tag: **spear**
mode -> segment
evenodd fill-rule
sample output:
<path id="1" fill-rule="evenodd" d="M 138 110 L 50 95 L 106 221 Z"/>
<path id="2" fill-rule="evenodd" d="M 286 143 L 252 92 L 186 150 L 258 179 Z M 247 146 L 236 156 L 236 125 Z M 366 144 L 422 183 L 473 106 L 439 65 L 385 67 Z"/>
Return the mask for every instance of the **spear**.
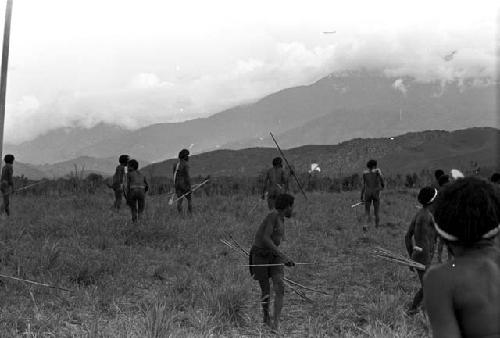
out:
<path id="1" fill-rule="evenodd" d="M 296 180 L 297 184 L 306 200 L 307 200 L 307 197 L 297 177 L 294 172 L 294 171 L 289 163 L 280 147 L 271 131 L 270 134 L 273 140 L 276 145 L 278 150 L 285 161 L 290 171 L 290 172 Z"/>
<path id="2" fill-rule="evenodd" d="M 209 179 L 207 179 L 201 183 L 197 185 L 192 189 L 186 193 L 179 197 L 175 200 L 173 200 L 173 195 L 172 197 L 169 201 L 169 205 L 171 205 L 176 202 L 183 198 L 189 194 L 193 193 L 195 191 L 207 183 L 208 183 Z"/>
<path id="3" fill-rule="evenodd" d="M 44 182 L 43 180 L 38 182 L 37 182 L 23 187 L 13 191 L 8 194 L 11 194 L 16 193 L 30 188 Z"/>
<path id="4" fill-rule="evenodd" d="M 2 157 L 3 145 L 4 124 L 5 116 L 5 102 L 6 98 L 7 78 L 9 51 L 10 32 L 11 20 L 12 8 L 13 4 L 12 0 L 7 0 L 5 16 L 4 33 L 3 39 L 2 58 L 1 68 L 0 83 L 0 158 Z M 1 168 L 1 162 L 0 165 Z"/>
<path id="5" fill-rule="evenodd" d="M 29 280 L 6 275 L 0 274 L 0 277 L 3 278 L 11 279 L 17 281 L 25 282 L 31 284 L 45 287 L 63 290 L 64 291 L 70 292 L 70 290 L 60 287 L 47 284 Z"/>

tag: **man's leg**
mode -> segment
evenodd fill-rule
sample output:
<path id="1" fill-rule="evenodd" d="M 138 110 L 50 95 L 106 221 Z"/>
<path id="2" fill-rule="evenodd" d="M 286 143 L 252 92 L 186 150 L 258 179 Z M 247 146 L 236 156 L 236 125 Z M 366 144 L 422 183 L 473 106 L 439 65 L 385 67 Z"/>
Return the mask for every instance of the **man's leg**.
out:
<path id="1" fill-rule="evenodd" d="M 179 198 L 184 194 L 182 190 L 178 189 L 176 189 L 176 195 L 178 200 L 177 203 L 177 210 L 179 214 L 182 214 L 183 210 L 182 206 L 183 200 L 185 198 Z"/>
<path id="2" fill-rule="evenodd" d="M 4 194 L 3 197 L 4 210 L 7 216 L 10 216 L 10 196 L 7 192 L 7 194 Z"/>
<path id="3" fill-rule="evenodd" d="M 410 315 L 416 314 L 418 310 L 418 308 L 422 302 L 423 298 L 423 276 L 425 271 L 419 270 L 417 270 L 418 277 L 421 285 L 420 289 L 419 289 L 415 295 L 411 305 L 407 313 Z"/>
<path id="4" fill-rule="evenodd" d="M 375 227 L 378 227 L 379 225 L 380 219 L 379 214 L 380 200 L 378 196 L 377 197 L 373 199 L 374 214 L 375 218 Z"/>
<path id="5" fill-rule="evenodd" d="M 268 195 L 267 202 L 269 210 L 273 210 L 275 207 L 275 201 L 276 197 L 274 196 Z"/>
<path id="6" fill-rule="evenodd" d="M 188 211 L 191 215 L 192 213 L 192 195 L 190 192 L 186 197 L 188 205 Z"/>
<path id="7" fill-rule="evenodd" d="M 284 279 L 283 266 L 276 270 L 282 270 L 278 273 L 273 273 L 272 277 L 273 283 L 273 287 L 275 295 L 274 304 L 274 318 L 272 328 L 278 332 L 279 328 L 281 311 L 282 311 L 284 294 L 284 282 L 283 277 Z"/>
<path id="8" fill-rule="evenodd" d="M 131 196 L 129 196 L 129 204 L 131 211 L 132 217 L 132 221 L 135 222 L 137 221 L 137 200 L 135 192 L 132 190 L 130 193 Z"/>
<path id="9" fill-rule="evenodd" d="M 142 190 L 138 195 L 137 197 L 138 203 L 138 217 L 140 218 L 142 215 L 144 211 L 145 207 L 145 194 Z"/>
<path id="10" fill-rule="evenodd" d="M 114 189 L 115 201 L 113 207 L 118 210 L 120 209 L 121 205 L 122 192 L 121 189 Z"/>
<path id="11" fill-rule="evenodd" d="M 261 302 L 263 313 L 263 323 L 269 326 L 271 324 L 269 311 L 270 299 L 270 284 L 269 279 L 265 279 L 263 280 L 259 280 L 259 284 L 261 289 Z"/>

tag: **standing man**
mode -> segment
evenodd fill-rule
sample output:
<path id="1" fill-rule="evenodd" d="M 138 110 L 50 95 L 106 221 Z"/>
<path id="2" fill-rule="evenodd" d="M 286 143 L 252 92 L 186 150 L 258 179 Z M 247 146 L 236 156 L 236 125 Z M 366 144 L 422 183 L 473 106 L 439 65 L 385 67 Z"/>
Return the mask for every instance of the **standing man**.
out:
<path id="1" fill-rule="evenodd" d="M 440 192 L 434 207 L 435 227 L 438 234 L 452 250 L 454 259 L 445 263 L 431 267 L 424 277 L 424 301 L 434 337 L 500 337 L 500 248 L 494 243 L 500 229 L 500 195 L 497 187 L 486 181 L 475 177 L 466 177 L 451 183 Z"/>
<path id="2" fill-rule="evenodd" d="M 191 181 L 189 171 L 189 164 L 188 166 L 190 152 L 186 149 L 182 149 L 179 153 L 178 158 L 178 163 L 174 166 L 173 170 L 175 191 L 178 199 L 177 204 L 177 209 L 179 213 L 183 212 L 182 202 L 185 197 L 188 204 L 188 210 L 189 214 L 192 214 L 192 202 L 191 185 Z M 179 197 L 184 196 L 183 198 Z"/>
<path id="3" fill-rule="evenodd" d="M 0 181 L 0 190 L 2 194 L 3 198 L 3 203 L 1 207 L 0 212 L 2 216 L 4 215 L 10 216 L 10 195 L 13 191 L 13 169 L 14 155 L 10 154 L 4 155 L 4 161 L 5 165 L 2 169 Z"/>
<path id="4" fill-rule="evenodd" d="M 276 197 L 275 205 L 276 209 L 269 213 L 257 230 L 252 248 L 251 248 L 249 257 L 250 273 L 254 279 L 258 281 L 261 289 L 261 301 L 263 312 L 263 322 L 275 331 L 279 331 L 280 316 L 283 304 L 284 290 L 284 266 L 293 266 L 296 264 L 278 249 L 279 246 L 284 236 L 284 219 L 292 216 L 294 197 L 288 194 L 281 194 Z M 270 279 L 272 279 L 275 296 L 274 305 L 274 319 L 271 325 L 271 317 L 269 312 L 270 298 Z M 265 265 L 267 264 L 283 264 L 276 266 L 251 266 L 254 265 Z"/>
<path id="5" fill-rule="evenodd" d="M 127 184 L 126 188 L 127 192 L 126 195 L 128 204 L 131 210 L 132 217 L 132 221 L 135 223 L 142 214 L 145 208 L 145 193 L 149 190 L 149 186 L 146 178 L 138 169 L 138 162 L 134 159 L 128 160 Z"/>
<path id="6" fill-rule="evenodd" d="M 115 200 L 112 208 L 116 210 L 120 210 L 122 198 L 122 196 L 125 192 L 124 186 L 126 175 L 127 168 L 127 164 L 129 160 L 129 155 L 119 155 L 119 164 L 116 168 L 115 173 L 113 177 L 112 188 L 114 192 L 115 196 Z"/>
<path id="7" fill-rule="evenodd" d="M 288 179 L 283 168 L 282 161 L 283 160 L 279 157 L 274 158 L 272 163 L 273 167 L 267 171 L 264 181 L 264 185 L 262 193 L 262 199 L 266 199 L 266 192 L 267 194 L 267 201 L 269 210 L 273 210 L 275 208 L 275 204 L 277 196 L 283 193 L 288 193 Z"/>
<path id="8" fill-rule="evenodd" d="M 377 166 L 377 161 L 372 159 L 367 162 L 367 166 L 368 170 L 363 171 L 362 182 L 361 201 L 364 202 L 365 208 L 365 223 L 363 226 L 363 230 L 366 231 L 368 225 L 371 221 L 370 209 L 372 202 L 373 204 L 375 220 L 375 226 L 378 227 L 380 220 L 379 216 L 380 200 L 380 191 L 384 189 L 385 185 L 384 179 L 382 175 L 381 171 Z"/>
<path id="9" fill-rule="evenodd" d="M 434 219 L 430 209 L 432 204 L 438 195 L 438 191 L 432 187 L 426 187 L 420 190 L 417 198 L 422 207 L 417 213 L 413 219 L 405 236 L 405 245 L 411 259 L 426 266 L 426 270 L 430 266 L 434 252 L 437 235 L 434 225 Z M 413 301 L 408 309 L 407 314 L 411 315 L 416 314 L 423 299 L 423 286 L 422 282 L 425 271 L 417 270 L 419 280 L 422 286 L 415 295 Z"/>

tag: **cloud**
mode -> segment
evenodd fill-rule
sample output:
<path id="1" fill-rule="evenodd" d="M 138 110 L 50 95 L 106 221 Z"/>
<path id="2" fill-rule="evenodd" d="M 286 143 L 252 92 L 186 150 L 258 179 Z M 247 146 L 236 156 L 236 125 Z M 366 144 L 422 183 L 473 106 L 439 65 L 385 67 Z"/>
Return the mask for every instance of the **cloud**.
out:
<path id="1" fill-rule="evenodd" d="M 392 85 L 394 89 L 400 91 L 405 97 L 407 93 L 407 89 L 404 83 L 404 80 L 400 78 L 398 79 L 396 79 Z"/>
<path id="2" fill-rule="evenodd" d="M 161 81 L 159 77 L 155 74 L 151 73 L 140 73 L 133 78 L 131 82 L 131 88 L 136 89 L 151 89 L 166 88 L 170 88 L 174 86 L 171 82 Z"/>

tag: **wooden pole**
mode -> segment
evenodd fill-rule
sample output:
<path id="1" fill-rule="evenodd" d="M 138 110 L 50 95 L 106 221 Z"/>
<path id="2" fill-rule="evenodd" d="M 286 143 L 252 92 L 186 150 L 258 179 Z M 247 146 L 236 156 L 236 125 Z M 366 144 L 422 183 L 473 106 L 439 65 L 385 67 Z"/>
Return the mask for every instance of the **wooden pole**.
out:
<path id="1" fill-rule="evenodd" d="M 2 57 L 0 80 L 0 169 L 1 167 L 1 161 L 3 157 L 3 143 L 4 129 L 5 113 L 6 99 L 7 77 L 9 50 L 10 35 L 11 17 L 12 12 L 13 0 L 7 0 L 5 16 L 4 34 L 3 38 Z"/>

